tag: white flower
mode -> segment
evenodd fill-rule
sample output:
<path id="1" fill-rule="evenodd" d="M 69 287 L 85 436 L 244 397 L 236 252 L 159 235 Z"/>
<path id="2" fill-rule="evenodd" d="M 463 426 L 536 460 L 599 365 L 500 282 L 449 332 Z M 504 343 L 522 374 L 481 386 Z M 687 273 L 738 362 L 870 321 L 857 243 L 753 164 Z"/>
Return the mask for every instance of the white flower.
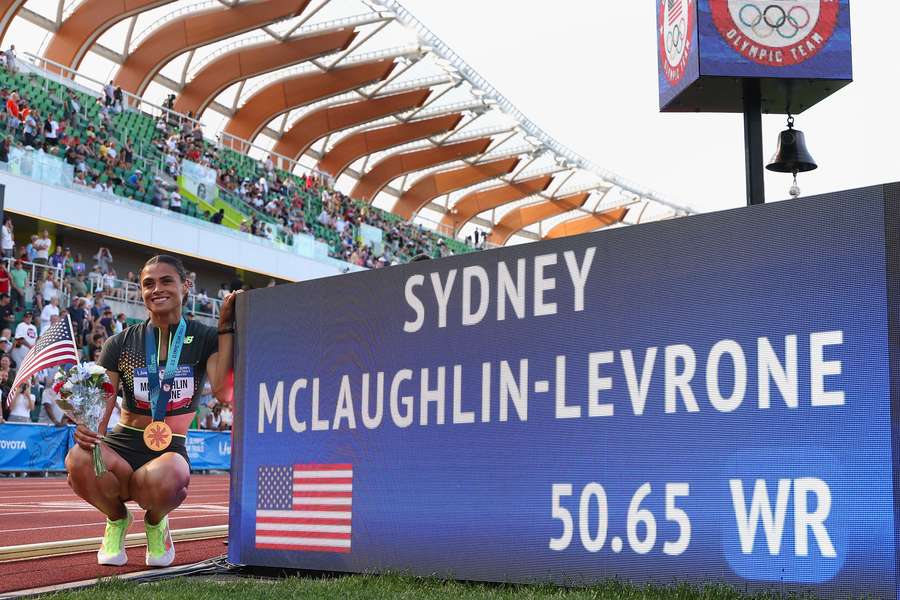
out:
<path id="1" fill-rule="evenodd" d="M 74 388 L 74 386 L 72 382 L 71 381 L 67 381 L 62 387 L 62 391 L 67 393 L 71 393 Z"/>
<path id="2" fill-rule="evenodd" d="M 105 368 L 93 362 L 85 364 L 90 375 L 103 375 L 107 372 Z"/>

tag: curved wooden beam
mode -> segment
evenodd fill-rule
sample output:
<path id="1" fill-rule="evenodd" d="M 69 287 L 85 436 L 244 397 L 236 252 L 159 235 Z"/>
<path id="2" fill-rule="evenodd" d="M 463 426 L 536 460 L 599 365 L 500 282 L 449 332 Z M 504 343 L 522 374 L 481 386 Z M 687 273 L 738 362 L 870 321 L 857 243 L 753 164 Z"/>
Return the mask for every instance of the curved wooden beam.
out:
<path id="1" fill-rule="evenodd" d="M 44 52 L 43 57 L 74 69 L 79 66 L 92 45 L 107 31 L 116 24 L 132 16 L 170 3 L 175 0 L 84 0 L 64 22 L 52 36 Z"/>
<path id="2" fill-rule="evenodd" d="M 628 208 L 622 207 L 598 213 L 594 213 L 562 222 L 553 227 L 541 238 L 545 240 L 577 235 L 594 231 L 614 224 L 622 221 L 628 213 Z"/>
<path id="3" fill-rule="evenodd" d="M 351 164 L 362 157 L 435 135 L 446 133 L 454 129 L 462 119 L 462 115 L 458 113 L 358 132 L 343 139 L 321 158 L 317 168 L 322 171 L 337 177 Z"/>
<path id="4" fill-rule="evenodd" d="M 465 195 L 456 202 L 453 207 L 442 219 L 441 224 L 455 233 L 470 220 L 482 212 L 496 208 L 505 204 L 523 199 L 545 191 L 550 185 L 553 179 L 553 175 L 545 175 L 524 180 L 475 191 Z"/>
<path id="5" fill-rule="evenodd" d="M 491 138 L 482 138 L 448 145 L 422 149 L 389 156 L 376 163 L 372 169 L 360 178 L 350 195 L 354 199 L 371 202 L 380 191 L 394 179 L 406 174 L 477 155 L 485 152 L 492 142 Z"/>
<path id="6" fill-rule="evenodd" d="M 404 193 L 400 197 L 391 211 L 409 221 L 420 210 L 426 206 L 436 197 L 494 179 L 510 173 L 516 168 L 519 162 L 519 158 L 511 157 L 428 174 L 413 185 Z"/>
<path id="7" fill-rule="evenodd" d="M 334 52 L 347 49 L 357 34 L 352 28 L 342 28 L 315 35 L 283 41 L 272 40 L 268 42 L 241 47 L 223 54 L 202 67 L 178 94 L 174 107 L 177 112 L 186 113 L 191 112 L 199 116 L 220 93 L 236 82 L 302 63 Z"/>
<path id="8" fill-rule="evenodd" d="M 490 243 L 497 245 L 503 245 L 516 233 L 526 227 L 553 216 L 559 215 L 582 206 L 590 196 L 589 191 L 514 209 L 507 213 L 494 227 L 488 239 Z"/>
<path id="9" fill-rule="evenodd" d="M 283 19 L 299 15 L 311 0 L 248 0 L 232 7 L 223 6 L 189 13 L 165 23 L 148 35 L 129 55 L 116 74 L 115 84 L 137 95 L 142 95 L 151 81 L 166 64 L 180 53 L 262 27 Z"/>
<path id="10" fill-rule="evenodd" d="M 22 6 L 26 3 L 27 0 L 0 0 L 0 41 L 4 37 L 9 26 Z"/>
<path id="11" fill-rule="evenodd" d="M 321 108 L 308 113 L 294 123 L 282 136 L 272 150 L 284 156 L 297 159 L 318 140 L 338 131 L 413 109 L 424 104 L 431 92 L 429 88 L 424 88 L 397 94 Z"/>
<path id="12" fill-rule="evenodd" d="M 252 140 L 274 118 L 293 109 L 361 87 L 387 78 L 396 65 L 391 57 L 339 68 L 325 72 L 310 73 L 282 79 L 270 83 L 251 96 L 239 110 L 233 115 L 225 127 L 224 132 L 238 138 Z"/>

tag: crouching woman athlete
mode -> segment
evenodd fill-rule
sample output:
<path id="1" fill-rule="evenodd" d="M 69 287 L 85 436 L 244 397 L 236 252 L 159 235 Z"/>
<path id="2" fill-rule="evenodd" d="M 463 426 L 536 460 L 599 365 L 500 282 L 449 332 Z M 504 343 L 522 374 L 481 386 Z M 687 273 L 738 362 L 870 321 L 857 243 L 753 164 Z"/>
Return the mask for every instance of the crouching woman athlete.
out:
<path id="1" fill-rule="evenodd" d="M 139 280 L 143 301 L 150 315 L 147 321 L 130 327 L 105 341 L 98 363 L 106 369 L 115 390 L 121 388 L 124 402 L 119 423 L 111 432 L 105 429 L 115 403 L 114 394 L 109 399 L 97 433 L 78 425 L 75 435 L 76 443 L 65 458 L 69 484 L 75 493 L 106 515 L 107 523 L 97 562 L 103 565 L 123 565 L 128 561 L 124 545 L 126 533 L 133 519 L 124 502 L 132 499 L 145 511 L 144 522 L 147 538 L 146 565 L 158 567 L 170 565 L 176 556 L 166 515 L 184 502 L 188 492 L 190 470 L 185 441 L 204 378 L 208 377 L 214 394 L 220 401 L 230 401 L 233 367 L 234 293 L 226 298 L 221 309 L 218 330 L 194 320 L 186 321 L 181 315 L 191 285 L 180 259 L 160 254 L 148 260 L 141 271 Z M 109 472 L 98 479 L 93 470 L 91 448 L 98 443 Z"/>

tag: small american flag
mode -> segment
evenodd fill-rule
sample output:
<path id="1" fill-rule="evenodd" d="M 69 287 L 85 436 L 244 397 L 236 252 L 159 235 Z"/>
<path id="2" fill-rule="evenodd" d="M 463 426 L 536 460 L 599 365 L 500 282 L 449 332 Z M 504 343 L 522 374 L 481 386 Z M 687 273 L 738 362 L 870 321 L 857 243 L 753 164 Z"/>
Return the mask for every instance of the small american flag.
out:
<path id="1" fill-rule="evenodd" d="M 29 381 L 32 375 L 48 368 L 66 364 L 75 364 L 79 362 L 79 353 L 74 341 L 71 322 L 67 314 L 66 321 L 61 320 L 50 326 L 45 330 L 17 368 L 17 374 L 10 390 L 17 390 L 20 385 Z"/>
<path id="2" fill-rule="evenodd" d="M 668 0 L 668 8 L 669 16 L 668 21 L 669 25 L 675 24 L 682 15 L 683 8 L 682 4 L 682 0 Z"/>
<path id="3" fill-rule="evenodd" d="M 258 493 L 255 542 L 257 548 L 266 549 L 349 553 L 351 549 L 352 464 L 301 464 L 290 466 L 261 466 L 258 470 Z"/>

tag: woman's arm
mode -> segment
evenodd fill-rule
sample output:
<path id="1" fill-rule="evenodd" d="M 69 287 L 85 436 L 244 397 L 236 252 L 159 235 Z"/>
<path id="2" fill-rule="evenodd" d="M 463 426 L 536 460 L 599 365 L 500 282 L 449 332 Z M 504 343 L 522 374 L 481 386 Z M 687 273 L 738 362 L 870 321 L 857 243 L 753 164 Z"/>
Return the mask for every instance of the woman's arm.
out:
<path id="1" fill-rule="evenodd" d="M 218 351 L 209 357 L 207 364 L 207 372 L 214 397 L 221 402 L 231 402 L 233 393 L 233 363 L 234 325 L 234 307 L 236 296 L 240 291 L 228 294 L 222 304 L 218 327 Z"/>
<path id="2" fill-rule="evenodd" d="M 110 417 L 116 405 L 117 392 L 118 392 L 120 380 L 119 372 L 107 371 L 107 375 L 114 391 L 106 396 L 106 406 L 102 417 L 98 426 L 98 434 L 105 435 Z"/>

